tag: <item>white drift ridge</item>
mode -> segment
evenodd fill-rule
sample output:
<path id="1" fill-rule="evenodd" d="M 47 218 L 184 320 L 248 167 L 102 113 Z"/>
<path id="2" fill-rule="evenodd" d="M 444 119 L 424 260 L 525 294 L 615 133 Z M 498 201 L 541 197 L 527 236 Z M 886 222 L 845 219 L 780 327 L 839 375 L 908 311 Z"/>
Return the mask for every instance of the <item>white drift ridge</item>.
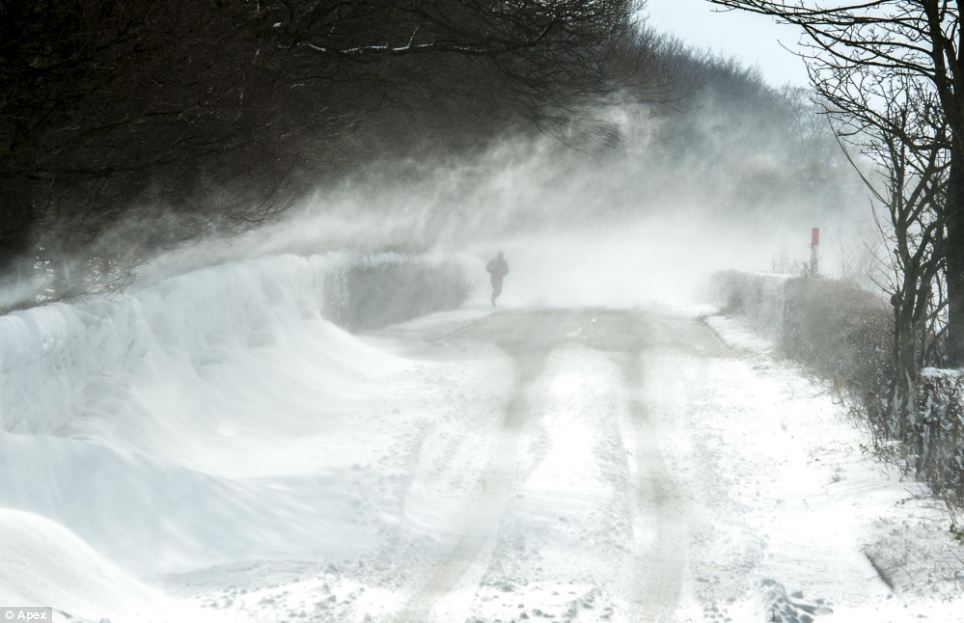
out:
<path id="1" fill-rule="evenodd" d="M 36 598 L 17 577 L 68 577 L 79 556 L 116 563 L 102 579 L 120 587 L 119 573 L 147 576 L 238 560 L 308 556 L 314 551 L 349 554 L 371 525 L 358 525 L 350 511 L 364 491 L 356 491 L 342 474 L 366 461 L 360 454 L 319 456 L 317 438 L 350 432 L 370 434 L 358 415 L 390 412 L 404 396 L 396 381 L 417 365 L 367 346 L 328 320 L 330 308 L 352 310 L 343 285 L 353 270 L 389 280 L 379 288 L 390 296 L 397 267 L 405 267 L 406 283 L 393 287 L 420 288 L 423 300 L 430 289 L 460 286 L 436 277 L 442 266 L 452 275 L 453 260 L 388 254 L 363 257 L 334 254 L 322 256 L 275 256 L 207 268 L 110 295 L 95 296 L 14 312 L 0 318 L 0 559 L 21 561 L 19 565 L 0 567 L 0 604 Z M 59 605 L 67 608 L 76 600 L 65 592 Z M 116 604 L 104 603 L 105 612 L 117 611 Z M 29 543 L 43 544 L 42 550 L 29 551 Z M 23 534 L 38 530 L 38 538 L 26 539 Z"/>
<path id="2" fill-rule="evenodd" d="M 324 322 L 326 308 L 340 293 L 335 291 L 339 278 L 353 268 L 395 265 L 416 260 L 391 253 L 361 258 L 337 254 L 311 257 L 279 256 L 203 269 L 110 297 L 93 297 L 73 303 L 58 303 L 0 316 L 0 423 L 4 431 L 41 434 L 75 434 L 79 420 L 86 416 L 111 412 L 125 399 L 152 404 L 153 395 L 104 396 L 97 386 L 113 385 L 115 390 L 129 392 L 135 388 L 122 382 L 139 379 L 138 389 L 164 391 L 164 385 L 180 385 L 170 375 L 203 377 L 233 350 L 243 352 L 256 348 L 285 345 L 286 328 L 300 336 L 303 322 Z M 429 265 L 441 260 L 417 260 Z"/>

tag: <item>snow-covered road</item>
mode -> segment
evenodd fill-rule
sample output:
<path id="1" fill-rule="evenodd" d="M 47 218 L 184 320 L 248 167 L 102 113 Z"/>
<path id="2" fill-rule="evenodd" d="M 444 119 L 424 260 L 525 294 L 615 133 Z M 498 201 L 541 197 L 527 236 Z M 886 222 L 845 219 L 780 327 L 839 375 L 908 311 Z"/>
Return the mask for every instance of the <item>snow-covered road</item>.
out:
<path id="1" fill-rule="evenodd" d="M 601 310 L 501 312 L 447 335 L 445 341 L 471 351 L 493 344 L 503 355 L 514 376 L 499 425 L 492 430 L 493 439 L 478 449 L 489 454 L 479 474 L 464 473 L 468 489 L 474 487 L 463 535 L 455 547 L 435 564 L 426 583 L 404 608 L 398 621 L 510 620 L 524 614 L 574 620 L 594 609 L 605 620 L 672 620 L 679 598 L 686 559 L 684 500 L 662 459 L 657 442 L 658 433 L 640 396 L 643 327 L 639 315 Z M 709 332 L 700 332 L 711 348 L 720 346 Z M 466 575 L 481 578 L 476 585 L 461 586 Z"/>
<path id="2" fill-rule="evenodd" d="M 467 311 L 422 319 L 366 338 L 368 344 L 399 357 L 462 372 L 454 383 L 444 375 L 446 414 L 426 422 L 407 459 L 409 473 L 377 510 L 384 524 L 369 555 L 262 585 L 259 571 L 242 573 L 249 588 L 202 594 L 200 602 L 268 620 L 375 621 L 406 623 L 526 621 L 764 621 L 771 606 L 806 615 L 853 620 L 911 620 L 934 609 L 932 600 L 897 602 L 861 551 L 873 520 L 907 498 L 906 486 L 873 473 L 871 461 L 853 456 L 860 438 L 824 393 L 792 371 L 724 343 L 703 323 L 693 318 L 599 309 Z M 788 585 L 787 592 L 807 594 L 794 600 L 774 581 Z M 850 487 L 838 484 L 852 476 L 859 480 Z M 377 479 L 378 461 L 369 476 Z"/>
<path id="3" fill-rule="evenodd" d="M 0 538 L 0 603 L 54 606 L 65 621 L 300 621 L 426 623 L 525 621 L 764 621 L 771 606 L 786 610 L 786 621 L 911 621 L 924 614 L 943 621 L 962 621 L 961 580 L 943 514 L 911 486 L 881 472 L 859 449 L 863 438 L 819 387 L 766 355 L 723 342 L 729 328 L 680 315 L 597 309 L 516 309 L 493 312 L 481 307 L 439 314 L 355 338 L 318 319 L 289 320 L 284 337 L 240 346 L 244 355 L 225 357 L 165 385 L 153 374 L 101 381 L 107 389 L 88 399 L 106 407 L 54 435 L 4 433 L 1 439 Z M 864 555 L 909 536 L 917 539 L 907 567 L 931 575 L 906 581 L 895 596 Z M 202 422 L 182 420 L 172 427 L 146 410 L 135 423 L 112 420 L 133 400 L 150 401 L 173 390 Z"/>

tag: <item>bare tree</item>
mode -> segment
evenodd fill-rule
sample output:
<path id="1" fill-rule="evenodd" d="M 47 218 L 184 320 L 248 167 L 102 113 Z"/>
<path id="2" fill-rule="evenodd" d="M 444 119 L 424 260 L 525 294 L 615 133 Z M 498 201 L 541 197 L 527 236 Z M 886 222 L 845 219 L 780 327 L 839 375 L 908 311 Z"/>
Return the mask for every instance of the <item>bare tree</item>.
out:
<path id="1" fill-rule="evenodd" d="M 948 170 L 945 193 L 934 206 L 940 209 L 947 240 L 939 251 L 944 255 L 948 301 L 947 363 L 964 365 L 964 63 L 964 34 L 960 27 L 961 0 L 707 0 L 722 7 L 745 10 L 772 16 L 801 28 L 805 35 L 803 56 L 807 59 L 812 82 L 820 93 L 835 103 L 832 113 L 870 123 L 865 127 L 886 131 L 897 141 L 905 141 L 915 150 L 914 137 L 904 135 L 900 126 L 883 111 L 889 95 L 900 88 L 907 77 L 919 78 L 918 90 L 934 94 L 926 98 L 934 108 L 926 113 L 942 117 L 946 132 L 935 147 L 945 150 Z M 854 127 L 855 132 L 866 128 Z"/>
<path id="2" fill-rule="evenodd" d="M 945 266 L 946 230 L 943 205 L 946 197 L 950 165 L 947 151 L 943 147 L 947 124 L 933 100 L 933 93 L 919 77 L 905 76 L 902 81 L 888 81 L 889 99 L 872 118 L 863 117 L 865 154 L 875 163 L 880 176 L 864 179 L 885 214 L 886 224 L 878 222 L 882 236 L 891 253 L 884 266 L 885 279 L 877 284 L 890 293 L 894 312 L 893 369 L 886 394 L 866 407 L 878 433 L 885 438 L 909 441 L 914 445 L 913 456 L 920 456 L 921 424 L 917 408 L 920 371 L 924 366 L 941 364 L 946 324 L 946 292 L 941 276 Z M 877 404 L 883 409 L 874 413 Z"/>
<path id="3" fill-rule="evenodd" d="M 625 46 L 637 33 L 635 16 L 644 2 L 637 0 L 377 0 L 288 0 L 263 3 L 263 20 L 281 35 L 285 44 L 313 76 L 322 73 L 333 80 L 363 82 L 388 101 L 398 103 L 412 88 L 438 101 L 453 101 L 464 107 L 480 104 L 477 88 L 488 86 L 486 100 L 539 121 L 560 117 L 552 114 L 583 98 L 608 94 L 612 90 L 610 64 L 619 53 L 644 51 L 641 46 Z"/>

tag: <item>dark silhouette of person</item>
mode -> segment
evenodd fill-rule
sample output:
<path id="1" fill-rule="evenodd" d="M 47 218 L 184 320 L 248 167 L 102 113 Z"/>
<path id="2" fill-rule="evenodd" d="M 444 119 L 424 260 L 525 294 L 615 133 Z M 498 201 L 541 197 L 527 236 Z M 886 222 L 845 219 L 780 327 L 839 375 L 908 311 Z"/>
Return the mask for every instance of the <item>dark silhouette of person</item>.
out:
<path id="1" fill-rule="evenodd" d="M 493 307 L 502 290 L 503 279 L 509 272 L 509 267 L 504 258 L 503 252 L 499 251 L 496 258 L 491 259 L 486 266 L 487 273 L 490 273 L 490 278 L 492 287 L 491 302 Z"/>

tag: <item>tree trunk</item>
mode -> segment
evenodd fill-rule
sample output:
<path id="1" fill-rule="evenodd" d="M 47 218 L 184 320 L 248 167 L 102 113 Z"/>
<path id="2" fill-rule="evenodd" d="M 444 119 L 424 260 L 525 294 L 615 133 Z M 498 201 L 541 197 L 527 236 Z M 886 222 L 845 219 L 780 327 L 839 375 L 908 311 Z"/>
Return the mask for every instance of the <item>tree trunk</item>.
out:
<path id="1" fill-rule="evenodd" d="M 913 267 L 906 267 L 902 300 L 895 307 L 895 373 L 892 411 L 894 419 L 892 429 L 899 440 L 908 441 L 914 422 L 913 403 L 912 399 L 917 372 L 915 359 L 917 334 L 914 322 L 914 312 L 916 304 L 916 287 L 917 275 L 910 272 L 917 270 Z"/>
<path id="2" fill-rule="evenodd" d="M 945 213 L 947 229 L 946 248 L 948 304 L 948 318 L 947 365 L 957 367 L 964 366 L 964 152 L 956 150 L 952 158 L 948 192 Z"/>

